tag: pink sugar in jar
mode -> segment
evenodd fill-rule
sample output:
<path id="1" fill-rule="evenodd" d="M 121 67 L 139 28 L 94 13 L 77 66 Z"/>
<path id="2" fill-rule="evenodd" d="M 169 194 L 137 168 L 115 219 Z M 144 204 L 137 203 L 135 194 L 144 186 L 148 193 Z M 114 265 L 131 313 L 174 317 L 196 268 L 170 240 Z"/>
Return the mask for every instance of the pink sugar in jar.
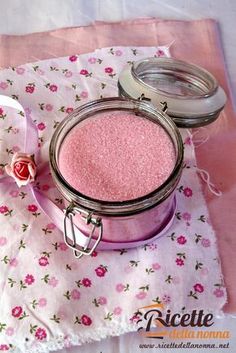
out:
<path id="1" fill-rule="evenodd" d="M 66 204 L 64 223 L 64 238 L 66 243 L 74 252 L 76 257 L 93 254 L 94 249 L 109 250 L 137 247 L 154 240 L 166 232 L 174 217 L 176 205 L 175 191 L 182 172 L 183 154 L 183 144 L 178 127 L 192 128 L 208 124 L 217 119 L 226 102 L 226 95 L 214 77 L 204 69 L 180 60 L 169 58 L 148 58 L 126 66 L 119 76 L 118 87 L 120 96 L 126 98 L 108 98 L 90 102 L 78 108 L 61 122 L 55 131 L 50 144 L 50 162 L 52 175 L 57 187 L 65 198 Z M 164 111 L 168 110 L 168 116 Z"/>
<path id="2" fill-rule="evenodd" d="M 180 134 L 175 125 L 167 115 L 144 101 L 130 100 L 119 98 L 107 98 L 88 103 L 78 108 L 59 125 L 53 136 L 50 147 L 50 159 L 52 175 L 57 186 L 67 202 L 68 206 L 65 215 L 65 241 L 76 253 L 79 258 L 83 254 L 90 254 L 96 248 L 101 249 L 115 249 L 135 247 L 151 240 L 154 236 L 159 235 L 171 225 L 174 216 L 176 205 L 174 192 L 181 174 L 183 157 L 183 146 Z M 91 243 L 81 247 L 80 240 L 85 237 Z"/>

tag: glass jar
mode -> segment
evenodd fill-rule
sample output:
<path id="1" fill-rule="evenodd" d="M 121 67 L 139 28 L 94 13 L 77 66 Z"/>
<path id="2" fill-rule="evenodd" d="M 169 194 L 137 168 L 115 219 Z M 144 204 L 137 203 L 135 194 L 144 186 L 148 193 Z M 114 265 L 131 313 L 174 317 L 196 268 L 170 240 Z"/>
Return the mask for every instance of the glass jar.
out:
<path id="1" fill-rule="evenodd" d="M 152 241 L 163 234 L 171 224 L 175 213 L 175 191 L 182 172 L 183 154 L 183 143 L 177 126 L 191 128 L 205 125 L 217 119 L 226 102 L 226 95 L 213 76 L 207 71 L 195 65 L 179 60 L 167 58 L 148 58 L 134 63 L 124 68 L 119 77 L 118 84 L 119 93 L 122 98 L 106 98 L 88 103 L 78 108 L 61 122 L 55 131 L 50 144 L 50 161 L 52 176 L 57 187 L 64 197 L 68 205 L 65 211 L 64 228 L 65 241 L 69 247 L 73 249 L 76 257 L 84 255 L 89 255 L 96 249 L 118 249 L 135 247 L 148 242 Z M 164 183 L 154 191 L 140 198 L 121 202 L 111 202 L 93 199 L 84 195 L 72 188 L 63 177 L 58 166 L 58 158 L 63 140 L 72 128 L 86 119 L 92 119 L 97 113 L 113 111 L 116 110 L 131 112 L 160 125 L 169 135 L 172 141 L 176 155 L 175 165 L 172 172 Z"/>
<path id="2" fill-rule="evenodd" d="M 95 248 L 102 249 L 115 249 L 135 247 L 144 241 L 148 241 L 158 234 L 161 234 L 163 230 L 170 226 L 175 213 L 175 190 L 181 175 L 183 159 L 183 145 L 180 133 L 171 119 L 163 112 L 154 108 L 154 107 L 146 102 L 142 101 L 120 98 L 106 98 L 99 100 L 90 102 L 74 110 L 74 112 L 64 119 L 57 128 L 52 138 L 50 146 L 50 163 L 52 176 L 58 189 L 64 197 L 68 205 L 65 214 L 65 240 L 68 246 L 74 250 L 77 257 L 81 257 L 82 254 L 90 255 Z M 167 180 L 158 188 L 152 192 L 142 197 L 131 200 L 119 202 L 111 202 L 93 199 L 84 195 L 72 188 L 63 177 L 60 171 L 59 164 L 59 158 L 60 148 L 65 137 L 76 125 L 87 119 L 92 119 L 95 114 L 100 113 L 108 112 L 116 110 L 134 113 L 137 116 L 151 120 L 153 123 L 158 124 L 167 132 L 171 139 L 175 150 L 176 159 L 174 168 Z M 83 240 L 85 235 L 88 240 L 84 246 Z"/>

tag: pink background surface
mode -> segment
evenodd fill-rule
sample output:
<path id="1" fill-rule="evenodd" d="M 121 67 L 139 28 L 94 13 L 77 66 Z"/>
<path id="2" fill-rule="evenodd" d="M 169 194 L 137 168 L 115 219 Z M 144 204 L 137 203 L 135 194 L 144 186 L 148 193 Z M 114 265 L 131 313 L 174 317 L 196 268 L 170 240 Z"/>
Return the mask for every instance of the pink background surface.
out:
<path id="1" fill-rule="evenodd" d="M 49 32 L 22 36 L 0 36 L 1 57 L 0 62 L 1 67 L 12 66 L 47 58 L 92 51 L 96 48 L 115 45 L 162 45 L 170 43 L 175 39 L 175 43 L 171 49 L 172 56 L 186 60 L 201 65 L 213 73 L 224 88 L 229 98 L 230 94 L 227 82 L 226 73 L 218 35 L 217 23 L 212 20 L 188 21 L 161 20 L 155 19 L 144 19 L 111 24 L 107 23 L 97 23 L 92 26 L 57 30 Z M 233 210 L 235 206 L 236 187 L 235 183 L 236 177 L 235 157 L 236 139 L 236 123 L 235 116 L 230 99 L 228 99 L 227 105 L 219 120 L 207 128 L 211 138 L 196 150 L 199 167 L 206 169 L 210 174 L 213 183 L 222 191 L 223 195 L 219 199 L 211 194 L 203 184 L 203 186 L 208 205 L 212 223 L 217 234 L 219 251 L 221 258 L 225 281 L 228 292 L 228 303 L 225 307 L 225 312 L 236 312 L 236 284 L 235 277 L 236 259 L 235 255 L 236 249 L 235 231 L 236 221 Z"/>

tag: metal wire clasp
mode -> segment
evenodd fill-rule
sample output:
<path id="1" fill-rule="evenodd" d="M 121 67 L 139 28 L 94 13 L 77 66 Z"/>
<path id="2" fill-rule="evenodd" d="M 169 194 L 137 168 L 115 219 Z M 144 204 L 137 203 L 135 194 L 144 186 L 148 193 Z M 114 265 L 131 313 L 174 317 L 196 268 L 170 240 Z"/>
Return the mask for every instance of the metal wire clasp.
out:
<path id="1" fill-rule="evenodd" d="M 75 258 L 80 258 L 84 255 L 88 256 L 92 254 L 92 253 L 97 247 L 102 238 L 103 228 L 102 221 L 100 217 L 93 216 L 93 213 L 82 209 L 72 203 L 65 209 L 64 226 L 64 240 L 67 246 L 73 250 Z M 87 236 L 80 231 L 73 223 L 73 218 L 77 213 L 81 215 L 82 218 L 87 225 L 92 224 L 92 228 L 89 236 Z M 71 233 L 71 237 L 68 236 L 68 221 L 69 221 Z M 99 230 L 97 238 L 93 238 L 93 237 L 97 228 Z"/>
<path id="2" fill-rule="evenodd" d="M 146 101 L 150 102 L 151 100 L 151 99 L 147 97 L 146 98 L 144 93 L 143 92 L 140 97 L 137 98 L 137 100 L 142 101 Z"/>
<path id="3" fill-rule="evenodd" d="M 168 107 L 167 103 L 165 100 L 164 102 L 160 102 L 160 103 L 162 107 L 162 111 L 165 112 L 167 111 Z"/>

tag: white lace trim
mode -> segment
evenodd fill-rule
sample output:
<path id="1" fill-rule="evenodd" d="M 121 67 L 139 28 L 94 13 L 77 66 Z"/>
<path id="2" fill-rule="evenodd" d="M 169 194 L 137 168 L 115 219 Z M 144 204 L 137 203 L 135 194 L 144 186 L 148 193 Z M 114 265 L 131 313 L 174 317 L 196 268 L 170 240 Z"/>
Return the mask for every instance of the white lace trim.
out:
<path id="1" fill-rule="evenodd" d="M 112 327 L 106 326 L 101 327 L 93 330 L 93 334 L 91 339 L 91 331 L 84 332 L 76 335 L 72 334 L 67 335 L 68 339 L 65 338 L 65 335 L 56 336 L 47 341 L 39 342 L 41 341 L 35 341 L 28 344 L 24 342 L 20 347 L 15 347 L 7 352 L 22 353 L 47 353 L 65 348 L 69 348 L 96 341 L 100 341 L 109 337 L 119 336 L 126 333 L 133 332 L 137 332 L 137 325 L 134 323 L 123 323 L 123 325 L 119 322 L 115 322 L 117 323 L 112 323 Z M 224 313 L 221 309 L 215 314 L 215 318 L 220 320 L 228 318 L 232 318 L 236 319 L 236 314 Z"/>
<path id="2" fill-rule="evenodd" d="M 136 324 L 131 324 L 133 323 L 122 325 L 122 327 L 120 323 L 113 323 L 112 327 L 102 327 L 93 330 L 93 334 L 91 339 L 91 332 L 89 331 L 78 334 L 77 335 L 71 334 L 68 335 L 68 339 L 66 339 L 64 335 L 59 336 L 51 338 L 51 336 L 49 341 L 44 341 L 42 342 L 38 341 L 30 342 L 27 346 L 27 342 L 25 342 L 19 347 L 15 347 L 7 352 L 22 353 L 47 353 L 51 351 L 55 351 L 60 349 L 67 348 L 75 346 L 79 346 L 86 343 L 90 343 L 95 341 L 99 341 L 106 338 L 110 336 L 118 336 L 126 333 L 131 332 L 137 331 L 137 327 Z"/>

